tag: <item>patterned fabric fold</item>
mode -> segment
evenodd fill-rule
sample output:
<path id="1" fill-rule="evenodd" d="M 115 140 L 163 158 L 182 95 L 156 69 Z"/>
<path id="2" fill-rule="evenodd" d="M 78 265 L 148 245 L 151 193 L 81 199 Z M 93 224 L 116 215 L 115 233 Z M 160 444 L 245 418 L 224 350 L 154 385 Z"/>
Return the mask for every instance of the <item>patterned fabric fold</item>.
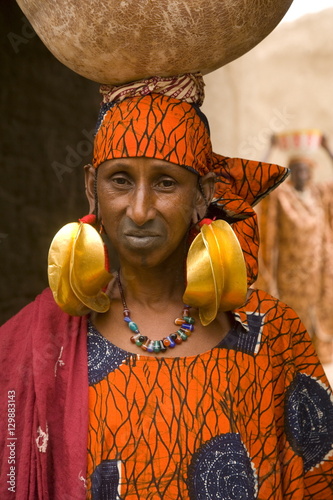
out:
<path id="1" fill-rule="evenodd" d="M 225 213 L 226 219 L 230 219 L 231 222 L 251 217 L 255 214 L 252 207 L 279 185 L 289 174 L 289 170 L 278 165 L 238 158 L 231 158 L 213 153 L 213 158 L 214 172 L 216 175 L 215 195 L 209 213 L 219 219 L 219 209 Z"/>
<path id="2" fill-rule="evenodd" d="M 132 82 L 117 86 L 105 85 L 101 85 L 100 92 L 103 97 L 103 103 L 116 103 L 128 98 L 138 97 L 142 97 L 152 93 L 156 93 L 178 99 L 182 101 L 201 106 L 204 100 L 204 82 L 201 73 L 198 72 L 194 74 L 189 73 L 176 76 L 166 77 L 155 76 L 137 81 Z"/>

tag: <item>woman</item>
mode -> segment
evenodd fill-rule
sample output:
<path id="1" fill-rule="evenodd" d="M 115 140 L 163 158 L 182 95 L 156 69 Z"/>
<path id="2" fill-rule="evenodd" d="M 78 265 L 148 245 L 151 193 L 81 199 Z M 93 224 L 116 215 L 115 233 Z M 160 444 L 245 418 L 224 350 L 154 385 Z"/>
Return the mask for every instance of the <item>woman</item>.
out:
<path id="1" fill-rule="evenodd" d="M 333 244 L 331 216 L 332 208 L 332 182 L 327 182 L 320 184 L 314 182 L 313 176 L 316 165 L 309 156 L 305 153 L 289 158 L 290 182 L 286 182 L 281 188 L 261 204 L 259 216 L 262 261 L 260 267 L 263 272 L 258 285 L 278 297 L 296 310 L 312 339 L 321 363 L 331 363 L 333 354 L 333 321 L 331 313 L 333 268 L 332 257 Z M 331 158 L 331 154 L 326 138 L 322 136 L 321 145 Z M 272 145 L 276 144 L 276 138 L 272 137 Z"/>
<path id="2" fill-rule="evenodd" d="M 199 108 L 203 83 L 200 76 L 187 75 L 180 86 L 179 79 L 152 79 L 139 85 L 107 89 L 96 135 L 93 166 L 86 169 L 86 187 L 91 209 L 96 214 L 68 231 L 73 236 L 54 240 L 51 255 L 51 284 L 55 299 L 63 309 L 83 314 L 80 318 L 57 310 L 48 291 L 4 328 L 6 339 L 6 372 L 15 360 L 26 368 L 7 384 L 26 420 L 17 417 L 15 449 L 19 453 L 16 488 L 26 492 L 19 498 L 187 499 L 228 498 L 270 499 L 333 499 L 332 482 L 333 405 L 330 389 L 302 324 L 293 310 L 265 293 L 250 288 L 242 294 L 242 266 L 233 234 L 218 219 L 231 222 L 244 252 L 248 286 L 255 280 L 258 244 L 255 215 L 251 206 L 287 176 L 284 169 L 271 165 L 223 157 L 212 153 L 207 124 Z M 101 272 L 109 286 L 94 297 L 85 292 L 76 269 L 86 270 L 92 250 L 93 237 L 83 251 L 81 234 L 87 236 L 89 220 L 110 240 L 112 280 Z M 87 261 L 85 267 L 78 262 L 79 256 Z M 218 221 L 202 220 L 205 215 Z"/>

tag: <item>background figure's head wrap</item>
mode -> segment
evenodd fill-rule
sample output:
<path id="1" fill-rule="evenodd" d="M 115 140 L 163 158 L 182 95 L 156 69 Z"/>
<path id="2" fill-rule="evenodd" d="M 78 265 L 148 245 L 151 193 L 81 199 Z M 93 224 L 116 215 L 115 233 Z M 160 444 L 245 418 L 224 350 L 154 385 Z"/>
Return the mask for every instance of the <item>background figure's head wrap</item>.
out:
<path id="1" fill-rule="evenodd" d="M 96 169 L 103 161 L 120 158 L 144 157 L 161 159 L 181 166 L 201 176 L 211 172 L 216 173 L 216 185 L 214 198 L 208 209 L 208 217 L 226 220 L 233 224 L 233 228 L 242 246 L 247 267 L 249 284 L 256 280 L 257 272 L 257 259 L 259 239 L 257 229 L 256 216 L 252 207 L 288 176 L 288 170 L 277 165 L 226 157 L 213 153 L 207 119 L 200 109 L 204 97 L 202 76 L 198 73 L 165 78 L 156 77 L 115 87 L 102 86 L 103 101 L 98 121 L 95 139 L 93 164 Z"/>

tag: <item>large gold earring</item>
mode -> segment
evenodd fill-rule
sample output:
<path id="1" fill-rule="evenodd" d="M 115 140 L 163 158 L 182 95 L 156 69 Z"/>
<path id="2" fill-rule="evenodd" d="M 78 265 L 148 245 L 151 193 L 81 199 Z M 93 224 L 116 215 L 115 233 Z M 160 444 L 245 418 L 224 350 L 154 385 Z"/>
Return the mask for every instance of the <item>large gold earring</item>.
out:
<path id="1" fill-rule="evenodd" d="M 105 246 L 101 237 L 91 224 L 96 223 L 96 216 L 89 215 L 74 223 L 70 223 L 61 228 L 55 236 L 50 247 L 48 257 L 48 274 L 49 284 L 56 302 L 62 310 L 71 315 L 85 315 L 91 310 L 98 312 L 106 312 L 110 306 L 110 300 L 103 290 L 112 278 L 106 267 L 107 258 Z"/>
<path id="2" fill-rule="evenodd" d="M 183 299 L 184 303 L 198 308 L 201 323 L 205 326 L 212 322 L 216 317 L 218 310 L 227 311 L 235 309 L 245 302 L 247 291 L 247 281 L 246 268 L 242 250 L 237 238 L 229 224 L 222 220 L 211 221 L 207 218 L 200 222 L 201 230 L 192 243 L 187 256 L 187 284 Z"/>

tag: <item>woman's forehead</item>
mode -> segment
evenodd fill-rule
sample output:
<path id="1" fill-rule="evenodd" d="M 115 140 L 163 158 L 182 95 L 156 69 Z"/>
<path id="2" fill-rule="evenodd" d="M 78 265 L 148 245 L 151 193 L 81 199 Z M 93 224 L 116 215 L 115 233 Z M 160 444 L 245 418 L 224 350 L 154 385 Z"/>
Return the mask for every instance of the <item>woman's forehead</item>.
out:
<path id="1" fill-rule="evenodd" d="M 139 174 L 148 176 L 151 175 L 167 175 L 196 180 L 199 176 L 197 173 L 190 170 L 185 166 L 181 166 L 174 163 L 156 158 L 138 157 L 131 157 L 129 158 L 125 157 L 123 158 L 119 158 L 108 160 L 102 163 L 98 168 L 101 172 L 109 172 L 124 171 L 134 175 Z"/>

